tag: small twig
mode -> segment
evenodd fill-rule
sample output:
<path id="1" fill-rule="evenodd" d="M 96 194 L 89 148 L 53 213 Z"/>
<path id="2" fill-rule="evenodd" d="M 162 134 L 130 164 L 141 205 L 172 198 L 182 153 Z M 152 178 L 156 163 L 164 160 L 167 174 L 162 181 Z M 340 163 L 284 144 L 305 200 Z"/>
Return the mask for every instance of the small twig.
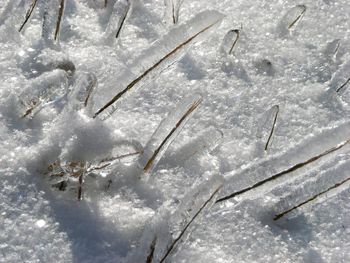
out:
<path id="1" fill-rule="evenodd" d="M 35 7 L 37 3 L 37 0 L 33 0 L 32 3 L 29 8 L 26 14 L 25 20 L 24 21 L 19 29 L 19 32 L 21 32 L 25 25 L 28 21 L 32 14 Z"/>
<path id="2" fill-rule="evenodd" d="M 146 263 L 152 263 L 154 255 L 155 248 L 157 239 L 157 237 L 155 237 L 152 242 L 150 248 L 150 252 L 146 260 Z"/>
<path id="3" fill-rule="evenodd" d="M 267 141 L 264 149 L 266 150 L 264 151 L 267 151 L 269 144 L 275 129 L 277 119 L 279 111 L 279 105 L 276 105 L 272 107 L 275 107 L 277 109 L 275 114 L 272 127 Z"/>
<path id="4" fill-rule="evenodd" d="M 344 84 L 341 85 L 336 91 L 338 94 L 350 81 L 350 77 L 349 77 Z"/>
<path id="5" fill-rule="evenodd" d="M 332 148 L 331 148 L 324 152 L 305 161 L 297 164 L 285 170 L 263 180 L 257 183 L 252 186 L 248 187 L 233 193 L 227 196 L 221 198 L 216 201 L 216 203 L 218 203 L 227 200 L 251 190 L 260 186 L 268 182 L 275 180 L 284 175 L 290 173 L 303 167 L 311 163 L 316 161 L 321 158 L 327 155 L 340 149 L 349 143 L 350 143 L 350 139 L 348 139 L 340 144 Z"/>
<path id="6" fill-rule="evenodd" d="M 65 4 L 65 0 L 61 0 L 61 2 L 59 8 L 58 17 L 56 25 L 55 35 L 54 36 L 54 40 L 58 40 L 57 39 L 60 29 L 61 22 L 64 10 Z"/>
<path id="7" fill-rule="evenodd" d="M 277 215 L 272 219 L 275 220 L 275 221 L 281 218 L 285 215 L 298 208 L 299 208 L 304 205 L 314 200 L 320 196 L 330 191 L 331 190 L 336 188 L 340 186 L 350 180 L 350 177 L 341 182 L 334 185 L 326 190 L 319 193 L 310 198 L 303 202 L 281 213 Z"/>
<path id="8" fill-rule="evenodd" d="M 108 0 L 104 0 L 104 6 L 106 9 L 108 2 Z"/>
<path id="9" fill-rule="evenodd" d="M 202 205 L 198 211 L 186 225 L 183 229 L 179 235 L 172 243 L 167 249 L 166 253 L 165 254 L 161 260 L 158 262 L 160 263 L 164 262 L 166 259 L 170 254 L 176 245 L 185 233 L 188 228 L 198 216 L 207 205 L 214 199 L 215 195 L 219 192 L 222 187 L 222 186 L 223 185 L 219 186 L 204 204 Z"/>

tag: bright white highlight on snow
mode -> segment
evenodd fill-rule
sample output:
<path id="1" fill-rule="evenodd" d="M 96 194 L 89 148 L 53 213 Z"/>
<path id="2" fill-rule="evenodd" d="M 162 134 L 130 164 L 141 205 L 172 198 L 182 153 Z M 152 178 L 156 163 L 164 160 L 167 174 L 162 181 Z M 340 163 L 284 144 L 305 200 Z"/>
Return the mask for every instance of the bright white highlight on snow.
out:
<path id="1" fill-rule="evenodd" d="M 46 224 L 47 223 L 43 220 L 41 219 L 36 222 L 36 226 L 40 228 L 44 227 Z"/>

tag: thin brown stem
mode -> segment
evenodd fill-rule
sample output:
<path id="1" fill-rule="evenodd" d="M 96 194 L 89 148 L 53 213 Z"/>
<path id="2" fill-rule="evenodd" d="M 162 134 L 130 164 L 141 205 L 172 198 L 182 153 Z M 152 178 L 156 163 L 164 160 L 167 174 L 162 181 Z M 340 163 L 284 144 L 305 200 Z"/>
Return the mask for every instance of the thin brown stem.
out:
<path id="1" fill-rule="evenodd" d="M 78 195 L 78 199 L 79 201 L 82 200 L 82 192 L 83 178 L 84 172 L 82 171 L 80 171 L 79 180 Z"/>
<path id="2" fill-rule="evenodd" d="M 349 77 L 344 84 L 341 85 L 336 91 L 337 93 L 341 91 L 350 81 L 350 77 Z"/>
<path id="3" fill-rule="evenodd" d="M 273 106 L 277 108 L 274 118 L 272 127 L 267 141 L 264 149 L 265 149 L 266 152 L 270 143 L 270 141 L 274 132 L 275 128 L 278 115 L 279 111 L 279 105 L 277 105 Z"/>
<path id="4" fill-rule="evenodd" d="M 297 7 L 301 7 L 302 9 L 302 11 L 297 17 L 288 27 L 289 30 L 300 20 L 306 11 L 306 6 L 304 5 L 300 5 Z"/>
<path id="5" fill-rule="evenodd" d="M 30 18 L 37 3 L 37 0 L 33 0 L 26 14 L 25 20 L 24 21 L 20 27 L 19 30 L 20 33 Z"/>
<path id="6" fill-rule="evenodd" d="M 236 46 L 237 43 L 239 39 L 240 33 L 241 32 L 237 29 L 235 29 L 231 31 L 236 33 L 236 37 L 229 51 L 229 54 L 232 54 L 235 46 Z"/>
<path id="7" fill-rule="evenodd" d="M 344 180 L 339 183 L 336 184 L 331 187 L 330 187 L 324 191 L 321 192 L 317 194 L 303 202 L 281 213 L 277 215 L 272 219 L 275 220 L 275 221 L 281 218 L 285 215 L 289 213 L 314 200 L 323 195 L 331 190 L 336 188 L 340 186 L 348 181 L 350 181 L 350 177 Z"/>
<path id="8" fill-rule="evenodd" d="M 63 15 L 65 4 L 65 0 L 61 0 L 61 2 L 59 8 L 58 17 L 56 25 L 55 33 L 54 38 L 54 40 L 57 40 L 58 34 L 59 36 L 61 22 Z"/>
<path id="9" fill-rule="evenodd" d="M 209 198 L 200 208 L 197 212 L 192 218 L 186 225 L 183 229 L 179 235 L 172 243 L 168 248 L 165 254 L 159 263 L 160 263 L 164 262 L 169 255 L 180 240 L 182 238 L 186 231 L 193 222 L 199 215 L 206 206 L 214 199 L 215 195 L 217 195 L 222 187 L 222 186 L 223 185 L 219 186 Z"/>
<path id="10" fill-rule="evenodd" d="M 126 92 L 130 90 L 145 77 L 151 72 L 155 69 L 163 62 L 178 51 L 189 43 L 198 36 L 209 29 L 214 26 L 217 22 L 215 22 L 194 35 L 179 45 L 168 53 L 157 62 L 149 68 L 143 73 L 129 84 L 106 104 L 101 108 L 94 114 L 93 118 L 95 118 L 113 104 L 123 96 Z"/>
<path id="11" fill-rule="evenodd" d="M 249 187 L 243 189 L 221 198 L 216 201 L 217 203 L 220 202 L 233 198 L 246 192 L 254 189 L 268 182 L 275 180 L 284 175 L 295 171 L 311 163 L 312 163 L 325 156 L 340 149 L 346 145 L 350 142 L 350 139 L 349 139 L 334 147 L 329 149 L 326 151 L 303 162 L 297 164 L 285 170 L 263 180 Z"/>
<path id="12" fill-rule="evenodd" d="M 150 248 L 150 252 L 146 260 L 146 263 L 152 263 L 154 255 L 155 248 L 157 239 L 157 237 L 155 237 L 152 242 Z"/>
<path id="13" fill-rule="evenodd" d="M 123 26 L 126 20 L 126 18 L 129 12 L 130 8 L 130 4 L 129 3 L 126 11 L 122 19 L 122 21 L 118 29 L 116 34 L 116 38 L 118 38 L 122 29 Z"/>
<path id="14" fill-rule="evenodd" d="M 159 146 L 154 152 L 153 154 L 146 164 L 143 169 L 145 172 L 149 170 L 152 166 L 152 165 L 158 154 L 162 148 L 175 132 L 178 128 L 191 113 L 201 104 L 202 100 L 202 98 L 200 98 L 191 105 L 191 106 L 176 124 L 175 126 L 169 133 Z"/>

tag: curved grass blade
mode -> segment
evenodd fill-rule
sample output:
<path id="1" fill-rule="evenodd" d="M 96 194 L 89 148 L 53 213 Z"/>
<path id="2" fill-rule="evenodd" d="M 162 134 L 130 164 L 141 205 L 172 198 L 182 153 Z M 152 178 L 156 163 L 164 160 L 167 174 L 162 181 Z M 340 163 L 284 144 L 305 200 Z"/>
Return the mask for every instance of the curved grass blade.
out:
<path id="1" fill-rule="evenodd" d="M 283 17 L 280 21 L 278 28 L 279 32 L 282 37 L 290 33 L 296 26 L 301 20 L 305 13 L 307 9 L 308 8 L 304 5 L 296 5 L 296 6 L 290 9 Z"/>
<path id="2" fill-rule="evenodd" d="M 187 121 L 202 102 L 202 97 L 199 95 L 194 95 L 186 98 L 176 107 L 174 111 L 167 116 L 160 124 L 156 130 L 147 144 L 143 152 L 138 161 L 138 166 L 145 172 L 150 172 L 156 165 L 164 153 L 182 129 Z"/>

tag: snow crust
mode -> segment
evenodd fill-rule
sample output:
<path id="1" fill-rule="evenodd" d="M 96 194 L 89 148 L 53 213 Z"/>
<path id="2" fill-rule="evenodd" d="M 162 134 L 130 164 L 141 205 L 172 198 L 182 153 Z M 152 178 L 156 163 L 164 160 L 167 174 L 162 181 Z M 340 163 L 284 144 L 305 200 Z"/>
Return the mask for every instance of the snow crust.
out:
<path id="1" fill-rule="evenodd" d="M 32 1 L 0 0 L 0 262 L 106 262 L 131 263 L 146 262 L 155 239 L 153 262 L 160 262 L 169 247 L 187 225 L 186 230 L 167 257 L 166 262 L 350 262 L 350 193 L 348 181 L 331 190 L 327 190 L 349 178 L 350 145 L 346 143 L 339 149 L 301 168 L 236 197 L 219 203 L 214 200 L 248 187 L 341 144 L 350 139 L 350 75 L 349 4 L 347 0 L 264 1 L 244 0 L 231 1 L 147 0 L 108 0 L 106 8 L 102 0 L 66 0 L 57 40 L 54 39 L 60 2 L 56 0 L 39 1 L 22 31 L 18 33 Z M 127 85 L 187 39 L 213 24 L 205 34 L 200 34 L 166 59 L 114 108 L 109 109 L 104 118 L 92 118 L 96 111 Z M 140 173 L 140 168 L 165 138 L 194 99 L 202 99 L 201 104 L 171 138 L 162 150 L 150 172 L 151 176 Z M 328 192 L 274 221 L 275 216 L 324 191 Z M 277 118 L 268 148 L 264 149 L 277 112 Z M 239 36 L 230 55 L 230 50 L 238 32 Z M 118 38 L 113 36 L 122 23 Z M 175 24 L 172 17 L 174 11 L 176 15 Z M 79 190 L 83 200 L 78 200 Z"/>

